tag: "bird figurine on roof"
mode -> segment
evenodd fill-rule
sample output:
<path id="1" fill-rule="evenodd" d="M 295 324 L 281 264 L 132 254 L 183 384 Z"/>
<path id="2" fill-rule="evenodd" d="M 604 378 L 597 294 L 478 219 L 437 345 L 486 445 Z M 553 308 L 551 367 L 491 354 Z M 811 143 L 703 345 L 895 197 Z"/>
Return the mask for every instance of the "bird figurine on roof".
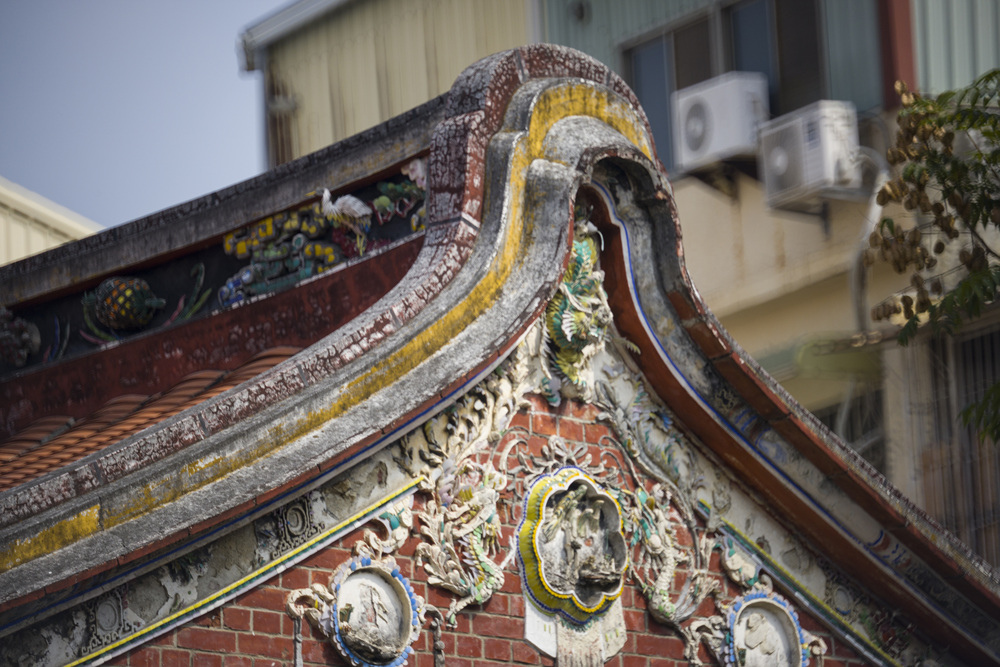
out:
<path id="1" fill-rule="evenodd" d="M 333 202 L 329 189 L 324 188 L 322 192 L 322 209 L 327 218 L 340 226 L 345 226 L 355 232 L 359 239 L 365 237 L 371 226 L 372 208 L 360 199 L 350 194 L 339 197 Z"/>
<path id="2" fill-rule="evenodd" d="M 322 191 L 322 210 L 327 219 L 333 221 L 336 226 L 347 227 L 355 233 L 359 254 L 363 254 L 367 238 L 367 234 L 371 226 L 371 217 L 373 212 L 370 206 L 358 198 L 350 194 L 339 197 L 333 202 L 330 190 L 325 187 Z"/>

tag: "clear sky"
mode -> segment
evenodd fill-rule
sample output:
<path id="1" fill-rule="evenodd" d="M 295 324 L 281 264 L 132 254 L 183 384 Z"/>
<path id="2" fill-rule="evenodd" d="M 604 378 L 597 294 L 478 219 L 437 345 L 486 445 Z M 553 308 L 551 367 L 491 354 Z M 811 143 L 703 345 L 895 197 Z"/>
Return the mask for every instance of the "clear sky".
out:
<path id="1" fill-rule="evenodd" d="M 265 169 L 261 74 L 240 72 L 236 43 L 244 29 L 289 3 L 283 0 L 0 0 L 0 175 L 105 226 L 113 226 L 186 201 L 253 176 Z"/>

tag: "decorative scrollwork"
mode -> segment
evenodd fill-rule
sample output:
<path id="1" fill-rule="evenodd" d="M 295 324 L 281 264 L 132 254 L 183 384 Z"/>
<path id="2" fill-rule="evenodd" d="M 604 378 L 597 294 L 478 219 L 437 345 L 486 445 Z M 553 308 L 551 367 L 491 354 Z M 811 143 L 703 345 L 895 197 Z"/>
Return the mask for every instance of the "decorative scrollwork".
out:
<path id="1" fill-rule="evenodd" d="M 498 553 L 501 527 L 497 506 L 507 482 L 506 476 L 494 470 L 491 464 L 481 465 L 466 459 L 457 470 L 447 465 L 438 481 L 436 499 L 429 500 L 424 510 L 417 513 L 421 521 L 420 532 L 428 541 L 418 544 L 415 555 L 429 575 L 428 582 L 462 596 L 452 601 L 447 616 L 447 622 L 454 626 L 457 613 L 470 604 L 481 604 L 503 585 L 503 571 L 509 559 L 498 564 L 492 557 Z"/>

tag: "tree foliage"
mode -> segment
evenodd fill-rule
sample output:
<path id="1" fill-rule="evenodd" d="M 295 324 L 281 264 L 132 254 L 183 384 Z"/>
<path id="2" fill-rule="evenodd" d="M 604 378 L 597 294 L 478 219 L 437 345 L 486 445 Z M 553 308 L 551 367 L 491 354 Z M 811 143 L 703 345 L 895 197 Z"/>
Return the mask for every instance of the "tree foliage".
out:
<path id="1" fill-rule="evenodd" d="M 895 145 L 887 150 L 887 160 L 896 167 L 897 177 L 886 183 L 876 196 L 883 207 L 894 201 L 913 214 L 914 224 L 904 225 L 887 216 L 871 236 L 866 262 L 887 261 L 899 274 L 911 273 L 911 289 L 872 308 L 873 320 L 887 320 L 901 315 L 905 321 L 897 339 L 904 346 L 916 335 L 918 327 L 927 324 L 935 334 L 952 334 L 964 323 L 980 317 L 984 308 L 996 300 L 1000 281 L 1000 255 L 996 246 L 1000 236 L 1000 69 L 987 72 L 967 87 L 927 98 L 909 90 L 900 82 L 895 86 L 902 102 Z M 963 410 L 962 419 L 982 436 L 1000 443 L 1000 384 L 988 388 L 983 398 Z"/>

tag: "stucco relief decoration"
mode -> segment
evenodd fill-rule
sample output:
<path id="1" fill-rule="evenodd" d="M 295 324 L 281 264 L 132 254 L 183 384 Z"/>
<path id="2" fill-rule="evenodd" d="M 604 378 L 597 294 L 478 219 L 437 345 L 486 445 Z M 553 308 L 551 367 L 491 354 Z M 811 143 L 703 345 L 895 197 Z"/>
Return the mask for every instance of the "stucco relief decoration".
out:
<path id="1" fill-rule="evenodd" d="M 583 535 L 595 545 L 603 543 L 601 525 L 592 521 L 597 513 L 590 503 L 599 504 L 607 526 L 613 524 L 608 509 L 617 507 L 626 558 L 621 581 L 632 580 L 645 592 L 650 589 L 648 582 L 660 582 L 665 597 L 673 589 L 677 565 L 691 560 L 677 545 L 675 530 L 677 514 L 670 506 L 669 494 L 660 483 L 647 490 L 623 447 L 612 438 L 606 443 L 613 448 L 604 450 L 596 462 L 586 444 L 572 445 L 553 435 L 537 455 L 526 450 L 523 439 L 512 439 L 504 449 L 501 461 L 517 460 L 509 473 L 516 482 L 513 489 L 515 497 L 526 497 L 519 534 L 523 536 L 533 514 L 532 498 L 550 489 L 554 479 L 573 477 L 561 480 L 564 491 L 552 500 L 551 515 L 536 525 L 545 546 L 535 551 L 539 554 L 557 551 L 545 538 L 545 527 L 549 528 L 556 543 L 561 537 L 554 532 L 562 516 L 571 515 L 569 527 L 578 541 Z M 613 657 L 624 646 L 626 631 L 619 601 L 597 608 L 571 604 L 575 617 L 555 608 L 564 601 L 538 604 L 538 597 L 553 596 L 552 586 L 541 583 L 541 578 L 521 542 L 521 572 L 528 598 L 526 639 L 546 654 L 557 657 L 561 664 L 598 665 Z M 704 590 L 694 590 L 690 578 L 677 600 L 686 594 L 698 602 L 714 590 L 708 581 L 697 580 Z M 606 497 L 573 487 L 584 478 L 591 480 L 592 488 L 602 490 Z M 696 606 L 687 601 L 679 605 L 683 614 L 690 615 Z M 605 551 L 618 540 L 609 536 Z M 692 634 L 695 654 L 698 639 Z"/>
<path id="2" fill-rule="evenodd" d="M 394 667 L 405 665 L 412 652 L 411 645 L 419 636 L 424 614 L 424 600 L 415 594 L 409 582 L 400 572 L 394 559 L 387 556 L 375 557 L 365 549 L 360 549 L 358 555 L 338 568 L 328 587 L 315 583 L 311 588 L 295 590 L 287 596 L 286 612 L 294 618 L 304 618 L 352 664 L 361 667 L 377 666 Z"/>
<path id="3" fill-rule="evenodd" d="M 761 586 L 732 602 L 728 609 L 725 640 L 722 658 L 726 667 L 808 667 L 811 656 L 819 656 L 826 652 L 825 643 L 802 629 L 795 611 L 784 598 L 770 590 L 769 585 Z"/>
<path id="4" fill-rule="evenodd" d="M 838 572 L 831 567 L 829 562 L 824 561 L 821 566 L 827 578 L 826 582 L 824 600 L 844 621 L 857 628 L 870 638 L 880 650 L 901 664 L 934 667 L 939 664 L 936 658 L 914 641 L 912 626 L 901 626 L 898 618 L 872 604 L 868 594 L 846 579 Z"/>
<path id="5" fill-rule="evenodd" d="M 526 610 L 525 638 L 544 652 L 557 657 L 561 665 L 599 666 L 622 649 L 626 634 L 623 612 L 619 601 L 629 562 L 627 544 L 623 531 L 622 510 L 615 497 L 578 467 L 565 467 L 536 479 L 525 500 L 521 522 L 518 528 L 518 551 L 522 585 L 529 598 Z M 552 448 L 560 448 L 564 444 L 556 440 Z"/>
<path id="6" fill-rule="evenodd" d="M 509 492 L 509 474 L 494 466 L 495 449 L 516 411 L 525 404 L 525 393 L 544 391 L 551 397 L 554 386 L 565 387 L 564 393 L 579 392 L 575 387 L 586 387 L 589 359 L 603 346 L 608 318 L 603 328 L 584 332 L 585 343 L 572 355 L 563 355 L 562 370 L 553 372 L 549 360 L 560 358 L 558 349 L 549 340 L 544 323 L 538 321 L 505 364 L 443 414 L 404 438 L 403 448 L 410 474 L 426 478 L 420 489 L 430 496 L 423 509 L 416 513 L 424 540 L 415 553 L 429 576 L 429 582 L 460 596 L 452 602 L 447 615 L 448 624 L 455 624 L 456 614 L 470 604 L 484 604 L 503 583 L 503 571 L 517 552 L 512 546 L 501 559 L 499 513 Z M 582 218 L 576 225 L 581 237 L 574 254 L 578 268 L 567 278 L 570 282 L 593 275 L 597 251 L 589 235 L 594 226 Z M 599 276 L 590 283 L 588 295 L 575 296 L 569 286 L 560 293 L 571 295 L 562 311 L 567 322 L 565 330 L 572 333 L 573 310 L 607 307 Z M 558 373 L 581 380 L 577 383 L 557 381 Z"/>
<path id="7" fill-rule="evenodd" d="M 281 554 L 309 540 L 321 531 L 315 520 L 312 505 L 319 500 L 319 493 L 315 491 L 281 507 L 273 513 L 255 523 L 255 530 L 260 544 L 267 545 L 263 548 L 270 551 L 270 559 L 276 558 Z"/>
<path id="8" fill-rule="evenodd" d="M 87 651 L 93 651 L 116 641 L 141 627 L 142 621 L 129 612 L 126 589 L 115 589 L 99 597 L 87 604 L 86 609 L 87 620 L 86 625 L 90 638 L 87 644 Z"/>
<path id="9" fill-rule="evenodd" d="M 537 605 L 579 624 L 585 623 L 592 614 L 605 612 L 621 594 L 628 558 L 622 524 L 622 512 L 615 499 L 580 469 L 566 468 L 537 481 L 526 498 L 523 518 L 518 530 L 518 545 L 523 583 Z"/>
<path id="10" fill-rule="evenodd" d="M 675 425 L 671 414 L 654 402 L 633 369 L 626 366 L 622 355 L 602 355 L 602 372 L 597 381 L 598 404 L 604 411 L 601 416 L 612 424 L 619 444 L 646 477 L 656 481 L 648 493 L 641 485 L 637 487 L 633 531 L 639 535 L 639 556 L 630 573 L 647 599 L 650 614 L 658 621 L 675 628 L 686 641 L 686 658 L 695 660 L 699 642 L 716 635 L 723 619 L 716 617 L 688 622 L 702 601 L 718 592 L 718 582 L 710 576 L 708 565 L 712 551 L 720 547 L 717 526 L 711 521 L 701 526 L 696 515 L 697 495 L 706 483 L 698 474 L 693 449 Z M 695 546 L 687 550 L 677 548 L 676 534 L 680 529 L 687 534 L 685 540 Z M 680 591 L 675 588 L 675 568 L 682 564 L 686 565 Z"/>
<path id="11" fill-rule="evenodd" d="M 526 630 L 532 644 L 564 665 L 600 665 L 622 649 L 626 632 L 618 596 L 625 581 L 635 582 L 647 600 L 651 617 L 675 629 L 686 644 L 685 657 L 696 664 L 701 643 L 720 656 L 726 635 L 726 612 L 719 602 L 720 575 L 709 570 L 712 553 L 719 550 L 724 573 L 742 590 L 749 590 L 760 581 L 760 565 L 726 538 L 719 515 L 699 516 L 699 496 L 708 495 L 720 514 L 731 504 L 727 485 L 719 482 L 708 492 L 692 445 L 674 423 L 674 417 L 650 395 L 625 350 L 635 348 L 615 333 L 596 257 L 601 239 L 584 206 L 578 206 L 572 255 L 562 284 L 542 319 L 534 324 L 508 359 L 453 406 L 402 439 L 403 461 L 413 477 L 422 477 L 423 507 L 414 511 L 414 529 L 423 539 L 416 552 L 430 583 L 456 594 L 445 617 L 451 626 L 466 606 L 485 604 L 503 583 L 505 571 L 520 550 L 519 572 L 528 597 Z M 554 405 L 565 399 L 585 401 L 601 409 L 597 419 L 611 426 L 615 437 L 606 437 L 598 461 L 585 444 L 573 445 L 554 435 L 537 451 L 509 425 L 513 414 L 530 404 L 526 394 L 541 395 Z M 504 544 L 500 517 L 507 513 L 520 535 Z M 703 600 L 715 598 L 717 614 L 696 615 Z"/>
<path id="12" fill-rule="evenodd" d="M 688 452 L 667 417 L 657 411 L 640 383 L 622 364 L 619 352 L 607 348 L 628 343 L 614 336 L 602 275 L 595 261 L 600 238 L 582 206 L 578 207 L 571 265 L 559 290 L 558 308 L 548 307 L 544 320 L 536 323 L 504 364 L 448 411 L 404 439 L 403 447 L 410 473 L 427 479 L 422 488 L 431 497 L 416 515 L 424 541 L 417 551 L 432 583 L 459 595 L 447 614 L 450 624 L 466 605 L 485 603 L 503 582 L 503 570 L 517 551 L 513 544 L 503 557 L 496 514 L 517 509 L 533 482 L 564 467 L 577 467 L 605 489 L 613 489 L 628 547 L 636 551 L 635 560 L 625 559 L 625 570 L 659 606 L 658 617 L 677 624 L 688 618 L 700 601 L 714 590 L 706 578 L 699 550 L 690 556 L 677 549 L 671 521 L 671 499 L 690 497 Z M 645 455 L 660 482 L 647 491 L 638 480 L 629 457 L 623 451 L 611 467 L 592 462 L 585 450 L 577 451 L 553 437 L 538 457 L 526 451 L 524 440 L 511 439 L 497 458 L 497 445 L 527 393 L 540 393 L 553 403 L 566 398 L 588 398 L 606 410 L 601 417 L 621 430 L 620 441 L 611 442 L 637 458 Z M 693 561 L 691 580 L 678 596 L 667 600 L 676 565 Z M 693 525 L 690 509 L 682 515 Z"/>
<path id="13" fill-rule="evenodd" d="M 501 528 L 497 507 L 501 491 L 506 487 L 507 478 L 493 469 L 490 464 L 482 465 L 467 459 L 455 470 L 449 465 L 439 481 L 437 497 L 428 501 L 423 511 L 417 513 L 421 521 L 420 533 L 427 540 L 416 547 L 416 557 L 429 575 L 428 582 L 461 596 L 451 602 L 447 616 L 448 624 L 454 624 L 457 613 L 470 604 L 480 604 L 488 600 L 503 584 L 505 563 L 496 563 L 493 557 L 499 552 Z"/>
<path id="14" fill-rule="evenodd" d="M 409 537 L 413 526 L 413 495 L 408 495 L 386 508 L 377 518 L 385 526 L 387 536 L 381 539 L 373 530 L 365 529 L 362 539 L 367 548 L 376 554 L 386 554 L 391 553 L 402 547 Z"/>

